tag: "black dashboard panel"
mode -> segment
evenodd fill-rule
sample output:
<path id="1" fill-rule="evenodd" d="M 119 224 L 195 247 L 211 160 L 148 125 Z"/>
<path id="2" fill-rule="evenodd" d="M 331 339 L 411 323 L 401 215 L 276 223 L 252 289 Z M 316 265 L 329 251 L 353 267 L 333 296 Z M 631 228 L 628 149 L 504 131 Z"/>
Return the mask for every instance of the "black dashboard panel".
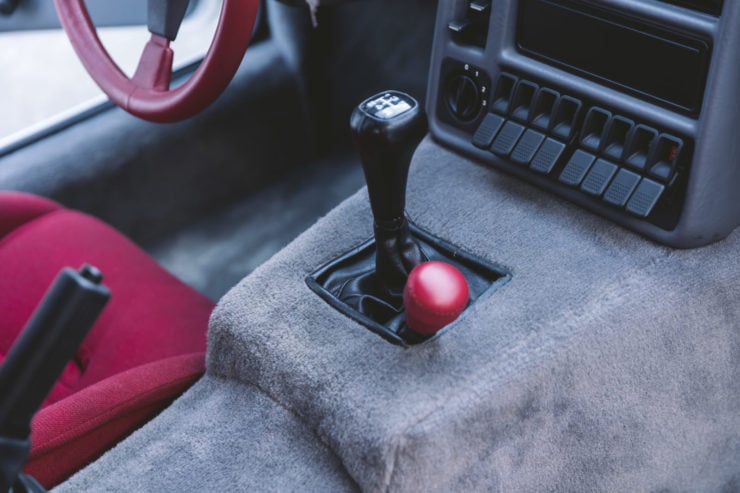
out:
<path id="1" fill-rule="evenodd" d="M 723 0 L 663 0 L 663 1 L 680 6 L 707 13 L 713 14 L 718 16 L 721 15 L 723 4 Z"/>
<path id="2" fill-rule="evenodd" d="M 708 41 L 659 28 L 636 19 L 617 15 L 580 2 L 543 0 L 521 0 L 518 14 L 517 41 L 518 48 L 529 55 L 541 58 L 552 64 L 655 101 L 695 115 L 699 112 L 703 97 L 710 56 L 710 47 Z"/>
<path id="3" fill-rule="evenodd" d="M 740 2 L 706 2 L 703 9 L 687 9 L 685 2 L 621 0 L 439 0 L 427 102 L 432 134 L 439 142 L 495 168 L 507 172 L 664 244 L 687 249 L 721 240 L 740 224 L 740 202 L 736 198 L 740 183 L 740 154 L 737 147 L 740 131 L 740 64 L 733 63 L 740 58 Z M 705 11 L 719 12 L 723 14 L 714 18 Z"/>

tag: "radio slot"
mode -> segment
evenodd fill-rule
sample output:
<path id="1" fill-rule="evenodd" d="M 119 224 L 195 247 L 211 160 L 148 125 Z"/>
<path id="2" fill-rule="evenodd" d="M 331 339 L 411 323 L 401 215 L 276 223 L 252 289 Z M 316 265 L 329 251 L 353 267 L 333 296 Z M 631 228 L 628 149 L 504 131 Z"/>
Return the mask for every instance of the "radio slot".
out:
<path id="1" fill-rule="evenodd" d="M 691 115 L 697 115 L 701 108 L 708 72 L 712 41 L 674 30 L 669 30 L 627 15 L 616 14 L 613 10 L 599 7 L 596 3 L 579 0 L 518 0 L 519 10 L 516 40 L 518 49 L 523 54 L 634 95 Z"/>

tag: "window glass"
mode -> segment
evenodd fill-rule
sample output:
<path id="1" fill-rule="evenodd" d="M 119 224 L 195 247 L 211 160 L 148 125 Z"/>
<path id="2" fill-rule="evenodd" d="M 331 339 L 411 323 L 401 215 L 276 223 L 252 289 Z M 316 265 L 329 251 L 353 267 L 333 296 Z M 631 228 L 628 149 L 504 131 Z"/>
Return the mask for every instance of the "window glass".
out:
<path id="1" fill-rule="evenodd" d="M 86 107 L 101 101 L 104 96 L 83 68 L 62 29 L 6 32 L 0 33 L 0 125 L 0 144 L 11 142 L 15 138 L 82 110 Z M 174 69 L 184 66 L 200 59 L 209 47 L 219 17 L 221 2 L 208 0 L 199 2 L 183 23 L 177 38 L 172 45 L 175 52 Z M 143 48 L 150 36 L 145 26 L 127 26 L 123 27 L 103 27 L 98 29 L 98 34 L 111 55 L 125 73 L 130 76 L 134 71 Z"/>

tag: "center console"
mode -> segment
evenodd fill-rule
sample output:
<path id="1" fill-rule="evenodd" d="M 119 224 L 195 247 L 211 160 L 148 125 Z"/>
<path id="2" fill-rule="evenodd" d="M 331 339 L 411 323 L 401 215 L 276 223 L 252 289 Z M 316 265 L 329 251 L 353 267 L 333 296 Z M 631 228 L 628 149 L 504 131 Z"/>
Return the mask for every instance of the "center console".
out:
<path id="1" fill-rule="evenodd" d="M 438 11 L 427 107 L 433 136 L 439 141 L 486 164 L 515 175 L 660 242 L 682 248 L 705 245 L 728 235 L 740 222 L 740 201 L 735 198 L 740 181 L 740 90 L 740 65 L 736 64 L 740 50 L 740 6 L 736 2 L 685 0 L 440 0 Z"/>

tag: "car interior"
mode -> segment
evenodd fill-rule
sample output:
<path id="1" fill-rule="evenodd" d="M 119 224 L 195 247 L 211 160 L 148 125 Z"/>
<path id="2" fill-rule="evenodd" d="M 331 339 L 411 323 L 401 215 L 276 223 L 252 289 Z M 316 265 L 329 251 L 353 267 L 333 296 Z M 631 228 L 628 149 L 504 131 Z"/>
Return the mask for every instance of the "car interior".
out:
<path id="1" fill-rule="evenodd" d="M 734 0 L 131 0 L 0 0 L 0 107 L 5 120 L 0 127 L 0 493 L 107 491 L 530 491 L 740 492 L 740 238 L 735 230 L 740 223 L 740 3 Z"/>

